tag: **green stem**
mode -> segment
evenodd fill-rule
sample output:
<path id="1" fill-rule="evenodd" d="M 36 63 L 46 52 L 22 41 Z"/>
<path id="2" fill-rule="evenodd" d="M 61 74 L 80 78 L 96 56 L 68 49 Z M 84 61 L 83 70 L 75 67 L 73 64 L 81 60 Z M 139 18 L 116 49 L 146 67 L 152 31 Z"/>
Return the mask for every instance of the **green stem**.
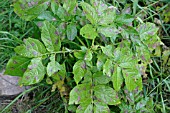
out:
<path id="1" fill-rule="evenodd" d="M 77 36 L 76 36 L 79 41 L 82 45 L 86 47 L 86 46 L 82 40 Z"/>

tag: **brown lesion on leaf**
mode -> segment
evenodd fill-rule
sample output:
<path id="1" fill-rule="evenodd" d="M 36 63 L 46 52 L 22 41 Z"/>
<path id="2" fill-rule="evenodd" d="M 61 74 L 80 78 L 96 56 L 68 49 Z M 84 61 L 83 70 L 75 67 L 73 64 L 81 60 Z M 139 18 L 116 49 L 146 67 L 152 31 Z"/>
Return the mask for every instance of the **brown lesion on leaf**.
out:
<path id="1" fill-rule="evenodd" d="M 83 62 L 81 66 L 81 68 L 86 69 L 87 68 L 86 63 L 87 62 Z"/>
<path id="2" fill-rule="evenodd" d="M 12 70 L 16 69 L 14 67 L 10 67 L 11 71 Z"/>
<path id="3" fill-rule="evenodd" d="M 15 59 L 13 62 L 14 64 L 18 64 L 18 63 Z"/>
<path id="4" fill-rule="evenodd" d="M 60 40 L 56 39 L 55 44 L 58 45 L 59 41 Z"/>
<path id="5" fill-rule="evenodd" d="M 26 68 L 21 68 L 21 71 L 24 72 L 26 71 Z"/>
<path id="6" fill-rule="evenodd" d="M 31 44 L 34 48 L 35 44 L 35 43 L 31 43 Z"/>

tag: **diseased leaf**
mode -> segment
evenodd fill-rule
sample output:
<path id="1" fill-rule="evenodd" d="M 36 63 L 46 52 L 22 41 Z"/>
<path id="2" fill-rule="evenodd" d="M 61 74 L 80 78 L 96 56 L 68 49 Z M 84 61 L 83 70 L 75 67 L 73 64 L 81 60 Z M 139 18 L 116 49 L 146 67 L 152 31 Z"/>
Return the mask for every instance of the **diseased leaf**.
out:
<path id="1" fill-rule="evenodd" d="M 55 21 L 56 21 L 56 19 L 52 13 L 53 12 L 47 11 L 45 11 L 41 13 L 37 18 L 37 19 L 42 20 Z"/>
<path id="2" fill-rule="evenodd" d="M 150 37 L 147 36 L 152 36 L 156 34 L 158 30 L 158 29 L 155 25 L 155 24 L 148 22 L 146 23 L 140 24 L 137 29 L 139 33 L 140 37 L 142 40 L 145 40 Z"/>
<path id="3" fill-rule="evenodd" d="M 101 84 L 105 84 L 110 83 L 108 82 L 112 79 L 111 78 L 105 75 L 104 75 L 102 71 L 100 72 L 101 71 L 94 73 L 93 78 L 94 76 L 93 80 L 95 84 L 96 85 Z"/>
<path id="4" fill-rule="evenodd" d="M 57 66 L 59 70 L 58 72 L 53 74 L 51 77 L 52 77 L 54 81 L 64 81 L 66 74 L 66 70 L 65 63 L 61 64 L 63 65 L 59 65 Z"/>
<path id="5" fill-rule="evenodd" d="M 167 62 L 168 64 L 168 60 L 170 63 L 169 55 L 170 57 L 170 50 L 166 50 L 164 51 L 163 52 L 162 58 L 163 60 L 163 64 L 164 66 Z"/>
<path id="6" fill-rule="evenodd" d="M 89 24 L 87 24 L 81 28 L 80 31 L 80 35 L 81 35 L 86 38 L 89 39 L 95 39 L 98 35 L 95 28 L 93 28 L 93 26 Z"/>
<path id="7" fill-rule="evenodd" d="M 115 66 L 114 68 L 114 72 L 112 76 L 113 88 L 117 91 L 119 91 L 123 82 L 123 77 L 121 69 L 119 66 Z"/>
<path id="8" fill-rule="evenodd" d="M 94 87 L 94 95 L 96 96 L 97 100 L 103 103 L 110 105 L 115 105 L 120 104 L 120 101 L 117 95 L 116 91 L 114 91 L 111 87 L 104 85 L 98 85 Z"/>
<path id="9" fill-rule="evenodd" d="M 110 109 L 109 108 L 106 104 L 97 102 L 94 102 L 94 113 L 110 113 Z"/>
<path id="10" fill-rule="evenodd" d="M 74 40 L 77 35 L 77 29 L 75 24 L 69 24 L 67 27 L 67 38 L 72 41 L 73 40 Z"/>
<path id="11" fill-rule="evenodd" d="M 85 104 L 86 103 L 90 104 L 92 102 L 91 91 L 91 84 L 81 84 L 76 86 L 71 90 L 70 95 L 69 102 L 69 106 L 71 104 L 75 104 L 73 103 L 78 104 L 82 104 L 80 103 Z"/>
<path id="12" fill-rule="evenodd" d="M 19 0 L 13 4 L 15 13 L 17 14 L 23 19 L 27 21 L 30 21 L 34 19 L 40 15 L 42 13 L 48 8 L 49 2 L 48 0 L 40 0 L 32 1 L 28 2 L 24 0 Z"/>
<path id="13" fill-rule="evenodd" d="M 98 16 L 98 23 L 96 24 L 101 25 L 107 25 L 112 24 L 116 16 L 116 7 L 112 6 L 109 6 L 102 1 L 100 0 L 90 0 L 91 3 L 94 8 L 95 9 Z"/>
<path id="14" fill-rule="evenodd" d="M 101 46 L 102 52 L 109 57 L 113 57 L 113 48 L 114 50 L 113 45 L 105 45 L 107 46 L 102 47 L 104 46 Z"/>
<path id="15" fill-rule="evenodd" d="M 56 16 L 57 12 L 59 6 L 58 3 L 57 4 L 55 0 L 51 0 L 51 9 L 52 11 Z"/>
<path id="16" fill-rule="evenodd" d="M 82 60 L 80 60 L 76 62 L 73 67 L 74 81 L 75 79 L 76 84 L 78 84 L 84 76 L 85 75 L 86 63 Z"/>
<path id="17" fill-rule="evenodd" d="M 73 14 L 74 15 L 76 10 L 77 2 L 77 0 L 66 0 L 63 5 L 63 6 L 65 9 L 69 14 Z"/>
<path id="18" fill-rule="evenodd" d="M 114 70 L 113 71 L 113 67 L 112 60 L 109 59 L 108 58 L 103 66 L 103 74 L 109 76 L 107 77 L 111 77 L 112 74 Z"/>
<path id="19" fill-rule="evenodd" d="M 87 61 L 91 61 L 92 59 L 92 54 L 91 50 L 88 49 L 86 52 L 85 57 L 84 55 L 84 60 Z"/>
<path id="20" fill-rule="evenodd" d="M 43 80 L 45 73 L 46 73 L 45 68 L 42 63 L 42 59 L 40 58 L 34 58 L 30 61 L 32 62 L 29 64 L 27 69 L 24 74 L 22 78 L 22 84 L 26 85 L 30 85 L 41 82 Z"/>
<path id="21" fill-rule="evenodd" d="M 132 69 L 124 69 L 122 70 L 124 79 L 125 79 L 125 83 L 128 90 L 131 91 L 138 87 L 139 90 L 142 90 L 142 79 L 140 74 L 138 70 L 134 68 L 130 68 Z"/>
<path id="22" fill-rule="evenodd" d="M 55 55 L 51 55 L 50 60 L 52 61 L 48 63 L 47 68 L 47 75 L 50 77 L 54 74 L 58 72 L 60 69 L 61 71 L 61 67 L 59 63 L 55 61 Z"/>
<path id="23" fill-rule="evenodd" d="M 57 11 L 57 15 L 62 21 L 66 21 L 70 20 L 70 16 L 68 12 L 61 6 L 59 6 Z"/>
<path id="24" fill-rule="evenodd" d="M 60 38 L 57 34 L 56 36 L 56 29 L 52 24 L 47 21 L 46 22 L 45 20 L 44 25 L 42 28 L 41 38 L 46 47 L 46 49 L 50 52 L 54 52 L 55 50 L 55 52 L 60 50 L 61 46 L 61 43 Z"/>
<path id="25" fill-rule="evenodd" d="M 117 26 L 99 26 L 97 29 L 97 31 L 107 37 L 112 37 L 116 36 L 119 32 L 119 30 L 115 27 Z"/>
<path id="26" fill-rule="evenodd" d="M 27 68 L 31 60 L 31 59 L 19 56 L 13 56 L 8 62 L 6 67 L 5 74 L 13 76 L 23 76 L 23 75 Z"/>
<path id="27" fill-rule="evenodd" d="M 117 24 L 121 25 L 126 24 L 127 25 L 131 24 L 134 19 L 134 17 L 132 15 L 128 14 L 119 14 L 121 15 L 117 15 L 115 21 Z"/>
<path id="28" fill-rule="evenodd" d="M 90 104 L 86 103 L 88 104 L 84 103 L 82 104 L 80 104 L 77 108 L 76 113 L 92 113 L 93 111 L 93 104 Z"/>
<path id="29" fill-rule="evenodd" d="M 26 39 L 24 41 L 25 45 L 18 46 L 15 48 L 15 52 L 20 55 L 26 57 L 31 58 L 35 57 L 39 57 L 43 56 L 46 52 L 46 50 L 44 46 L 39 40 L 31 38 Z"/>
<path id="30" fill-rule="evenodd" d="M 97 13 L 96 13 L 94 8 L 90 5 L 88 3 L 82 2 L 81 1 L 81 5 L 83 10 L 85 14 L 87 19 L 93 24 L 96 24 L 98 19 L 97 17 Z M 90 30 L 89 29 L 89 31 L 90 31 Z"/>
<path id="31" fill-rule="evenodd" d="M 107 58 L 106 57 L 104 54 L 98 54 L 97 57 L 98 59 L 96 65 L 98 70 L 100 71 L 102 68 Z"/>

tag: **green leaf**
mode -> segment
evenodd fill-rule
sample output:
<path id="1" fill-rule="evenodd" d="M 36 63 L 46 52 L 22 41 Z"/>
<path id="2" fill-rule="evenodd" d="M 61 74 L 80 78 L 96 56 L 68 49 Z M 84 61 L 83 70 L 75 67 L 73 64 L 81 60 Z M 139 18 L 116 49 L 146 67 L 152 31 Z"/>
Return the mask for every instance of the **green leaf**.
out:
<path id="1" fill-rule="evenodd" d="M 97 61 L 96 65 L 98 70 L 100 71 L 102 68 L 106 60 L 106 56 L 103 54 L 98 54 L 97 57 L 98 58 Z"/>
<path id="2" fill-rule="evenodd" d="M 75 24 L 69 24 L 67 27 L 67 38 L 72 41 L 73 40 L 74 40 L 77 35 L 77 29 Z"/>
<path id="3" fill-rule="evenodd" d="M 54 74 L 60 70 L 61 70 L 61 67 L 59 63 L 55 61 L 55 55 L 51 55 L 50 60 L 52 61 L 48 63 L 47 68 L 47 75 L 50 77 Z"/>
<path id="4" fill-rule="evenodd" d="M 81 35 L 86 38 L 89 39 L 95 39 L 98 35 L 95 28 L 93 28 L 93 26 L 89 24 L 87 24 L 81 28 L 80 31 L 80 35 Z"/>
<path id="5" fill-rule="evenodd" d="M 76 51 L 75 53 L 74 51 L 74 56 L 78 59 L 84 59 L 84 57 L 86 53 L 87 52 L 81 51 Z"/>
<path id="6" fill-rule="evenodd" d="M 80 105 L 77 107 L 76 113 L 92 113 L 93 111 L 93 104 L 90 104 L 86 103 L 88 104 L 84 103 Z"/>
<path id="7" fill-rule="evenodd" d="M 114 49 L 113 45 L 105 45 L 107 46 L 102 47 L 104 46 L 101 46 L 102 52 L 109 57 L 113 57 L 113 49 Z"/>
<path id="8" fill-rule="evenodd" d="M 58 2 L 57 4 L 55 0 L 51 0 L 51 8 L 52 12 L 56 15 L 58 10 L 59 4 L 58 6 Z"/>
<path id="9" fill-rule="evenodd" d="M 13 56 L 8 62 L 6 67 L 5 74 L 13 76 L 23 76 L 23 75 L 27 68 L 31 60 L 31 59 L 19 56 Z"/>
<path id="10" fill-rule="evenodd" d="M 21 17 L 23 19 L 27 21 L 30 21 L 34 19 L 40 15 L 42 13 L 48 8 L 48 5 L 49 1 L 47 0 L 39 0 L 28 2 L 24 0 L 19 0 L 13 4 L 15 13 Z"/>
<path id="11" fill-rule="evenodd" d="M 84 55 L 84 60 L 87 61 L 91 61 L 92 59 L 92 54 L 91 50 L 88 49 L 86 52 L 85 57 Z"/>
<path id="12" fill-rule="evenodd" d="M 95 25 L 97 23 L 98 17 L 97 19 L 97 14 L 95 10 L 92 6 L 87 3 L 83 2 L 81 2 L 81 5 L 83 10 L 85 14 L 87 19 L 93 24 Z M 90 30 L 89 29 L 89 31 L 90 31 Z"/>
<path id="13" fill-rule="evenodd" d="M 39 57 L 43 56 L 46 52 L 46 50 L 44 46 L 39 40 L 31 38 L 26 39 L 24 41 L 25 45 L 18 46 L 15 48 L 15 52 L 20 55 L 26 57 L 31 58 L 35 57 Z"/>
<path id="14" fill-rule="evenodd" d="M 121 69 L 119 66 L 115 66 L 114 68 L 114 72 L 112 76 L 113 88 L 117 91 L 119 91 L 123 82 L 122 70 Z"/>
<path id="15" fill-rule="evenodd" d="M 99 26 L 97 29 L 97 31 L 107 37 L 112 37 L 116 36 L 119 32 L 119 30 L 115 27 L 117 26 Z"/>
<path id="16" fill-rule="evenodd" d="M 46 22 L 45 20 L 44 25 L 42 28 L 41 38 L 45 45 L 47 50 L 50 52 L 54 52 L 55 50 L 55 52 L 60 50 L 61 46 L 61 43 L 60 38 L 56 33 L 56 29 L 52 24 L 47 21 Z"/>
<path id="17" fill-rule="evenodd" d="M 85 103 L 90 104 L 92 102 L 91 91 L 91 84 L 82 84 L 78 85 L 71 90 L 70 95 L 69 102 L 69 106 L 71 104 L 75 104 L 73 103 L 78 104 L 82 104 L 80 103 L 87 104 Z"/>
<path id="18" fill-rule="evenodd" d="M 94 86 L 94 95 L 96 96 L 97 100 L 101 101 L 103 103 L 110 105 L 115 105 L 120 104 L 120 101 L 117 95 L 116 91 L 114 91 L 111 87 L 104 85 L 96 85 L 98 86 Z"/>
<path id="19" fill-rule="evenodd" d="M 82 60 L 80 60 L 76 62 L 73 67 L 74 81 L 75 79 L 76 84 L 78 84 L 84 76 L 85 75 L 86 63 Z"/>
<path id="20" fill-rule="evenodd" d="M 109 76 L 107 77 L 111 77 L 111 76 L 113 72 L 113 67 L 112 60 L 109 59 L 108 58 L 103 66 L 103 74 Z"/>
<path id="21" fill-rule="evenodd" d="M 26 85 L 30 85 L 41 82 L 43 80 L 45 73 L 46 73 L 45 68 L 42 63 L 42 59 L 40 58 L 34 58 L 30 61 L 32 62 L 29 64 L 27 69 L 24 74 L 22 78 L 22 84 Z"/>
<path id="22" fill-rule="evenodd" d="M 99 72 L 101 71 L 94 73 L 93 77 L 95 78 L 93 78 L 95 85 L 101 84 L 105 84 L 109 83 L 110 79 L 111 81 L 110 77 L 109 77 L 105 75 L 103 75 L 103 72 Z"/>
<path id="23" fill-rule="evenodd" d="M 53 16 L 52 12 L 48 11 L 45 11 L 41 13 L 37 18 L 37 19 L 41 20 L 54 21 L 57 19 Z"/>

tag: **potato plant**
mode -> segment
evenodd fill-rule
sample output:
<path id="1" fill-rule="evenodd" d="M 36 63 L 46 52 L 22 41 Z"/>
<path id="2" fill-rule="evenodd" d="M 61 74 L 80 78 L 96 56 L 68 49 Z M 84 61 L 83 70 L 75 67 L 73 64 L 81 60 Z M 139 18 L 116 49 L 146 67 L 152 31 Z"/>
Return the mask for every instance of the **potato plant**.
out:
<path id="1" fill-rule="evenodd" d="M 8 62 L 5 73 L 14 76 L 21 76 L 20 85 L 31 85 L 46 81 L 46 83 L 52 85 L 52 91 L 54 91 L 57 87 L 60 92 L 61 97 L 65 98 L 69 94 L 69 98 L 67 107 L 71 111 L 74 105 L 77 107 L 75 111 L 77 113 L 108 113 L 112 111 L 115 112 L 112 108 L 116 106 L 123 112 L 154 112 L 152 109 L 151 100 L 138 95 L 143 90 L 142 79 L 147 76 L 146 71 L 147 66 L 152 62 L 151 58 L 154 54 L 156 48 L 160 46 L 161 42 L 157 34 L 158 28 L 152 23 L 144 23 L 136 17 L 125 11 L 121 11 L 116 7 L 109 3 L 101 0 L 80 1 L 74 0 L 16 0 L 13 5 L 15 13 L 26 21 L 32 21 L 39 29 L 40 33 L 39 38 L 29 37 L 24 39 L 22 44 L 15 48 L 16 56 L 13 56 Z"/>

